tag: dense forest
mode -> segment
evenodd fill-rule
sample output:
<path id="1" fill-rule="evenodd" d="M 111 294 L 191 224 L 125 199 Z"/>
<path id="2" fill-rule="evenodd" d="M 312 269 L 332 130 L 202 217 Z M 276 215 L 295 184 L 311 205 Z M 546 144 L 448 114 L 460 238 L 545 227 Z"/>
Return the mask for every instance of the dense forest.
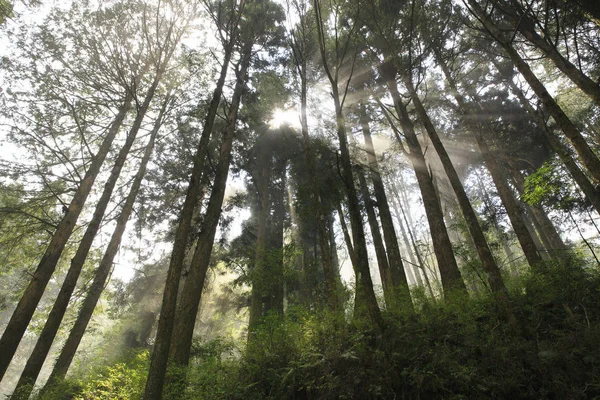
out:
<path id="1" fill-rule="evenodd" d="M 581 399 L 600 397 L 600 3 L 596 0 L 130 0 L 80 1 L 0 0 L 0 395 L 13 400 L 40 399 Z"/>

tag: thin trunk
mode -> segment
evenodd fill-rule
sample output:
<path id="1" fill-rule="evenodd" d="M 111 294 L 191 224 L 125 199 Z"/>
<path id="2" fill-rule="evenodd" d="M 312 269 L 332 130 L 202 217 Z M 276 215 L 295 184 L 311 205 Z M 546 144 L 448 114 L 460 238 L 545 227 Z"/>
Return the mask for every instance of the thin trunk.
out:
<path id="1" fill-rule="evenodd" d="M 259 173 L 257 177 L 258 207 L 257 229 L 256 238 L 254 267 L 252 273 L 252 283 L 250 304 L 248 330 L 248 342 L 252 341 L 252 336 L 264 314 L 265 297 L 268 295 L 268 288 L 266 268 L 267 260 L 267 225 L 269 217 L 270 206 L 269 197 L 269 186 L 271 166 L 271 153 L 263 154 L 259 163 L 261 165 Z"/>
<path id="2" fill-rule="evenodd" d="M 328 305 L 330 309 L 335 310 L 341 309 L 336 288 L 338 286 L 335 272 L 331 255 L 331 251 L 325 224 L 325 213 L 316 176 L 317 176 L 314 157 L 311 146 L 308 127 L 307 106 L 307 94 L 306 61 L 303 57 L 301 71 L 301 110 L 300 115 L 303 147 L 308 168 L 308 174 L 312 188 L 312 197 L 315 204 L 315 222 L 317 230 L 317 235 L 322 256 L 321 257 L 325 280 L 325 287 Z"/>
<path id="3" fill-rule="evenodd" d="M 522 249 L 529 264 L 532 268 L 539 264 L 542 259 L 538 252 L 533 238 L 529 232 L 524 222 L 522 212 L 520 206 L 508 184 L 503 168 L 499 165 L 496 159 L 490 150 L 481 132 L 482 126 L 476 123 L 470 122 L 469 127 L 477 143 L 481 153 L 509 217 L 512 226 L 518 239 Z M 463 96 L 458 92 L 457 85 L 440 55 L 438 54 L 438 63 L 442 67 L 446 80 L 449 85 L 463 115 L 467 117 L 471 114 L 470 110 Z M 475 98 L 475 102 L 483 109 L 480 103 Z M 472 121 L 465 118 L 466 121 Z M 491 130 L 489 126 L 486 127 Z"/>
<path id="4" fill-rule="evenodd" d="M 444 168 L 446 174 L 455 194 L 457 201 L 469 230 L 483 268 L 487 275 L 489 284 L 492 291 L 501 295 L 504 301 L 508 301 L 507 292 L 500 271 L 489 247 L 486 239 L 475 212 L 449 156 L 418 95 L 413 85 L 411 77 L 405 76 L 404 81 L 412 99 L 420 119 L 426 130 Z"/>
<path id="5" fill-rule="evenodd" d="M 117 221 L 116 226 L 102 259 L 95 273 L 93 281 L 81 306 L 75 323 L 72 328 L 48 380 L 50 384 L 58 379 L 63 378 L 68 370 L 96 306 L 105 286 L 113 266 L 113 262 L 118 250 L 128 221 L 133 211 L 133 207 L 143 179 L 145 175 L 147 165 L 152 153 L 161 122 L 157 119 L 152 132 L 130 190 Z M 154 89 L 150 89 L 141 109 L 147 110 Z"/>
<path id="6" fill-rule="evenodd" d="M 27 384 L 33 385 L 37 379 L 52 344 L 58 331 L 90 249 L 101 223 L 124 164 L 137 135 L 143 119 L 147 110 L 142 108 L 138 112 L 136 119 L 127 136 L 126 140 L 115 161 L 109 177 L 105 185 L 92 217 L 85 232 L 75 255 L 71 261 L 70 267 L 51 311 L 41 333 L 22 373 L 15 390 L 22 397 Z M 154 129 L 158 129 L 167 105 L 167 99 L 163 104 L 156 121 Z"/>
<path id="7" fill-rule="evenodd" d="M 190 180 L 175 237 L 165 284 L 154 347 L 151 355 L 149 371 L 143 396 L 143 400 L 158 400 L 162 397 L 162 393 L 169 356 L 173 328 L 181 274 L 184 263 L 192 219 L 201 188 L 200 182 L 210 139 L 212 132 L 233 50 L 234 34 L 232 33 L 229 46 L 225 51 L 220 73 L 204 123 L 201 137 L 195 154 Z"/>
<path id="8" fill-rule="evenodd" d="M 422 286 L 424 284 L 419 271 L 419 267 L 412 248 L 411 247 L 406 230 L 404 226 L 404 223 L 401 218 L 398 211 L 396 209 L 395 214 L 396 218 L 401 234 L 405 250 L 408 255 L 411 264 L 410 268 L 413 272 L 417 286 Z M 392 204 L 395 203 L 392 197 Z M 397 209 L 396 205 L 393 206 Z"/>
<path id="9" fill-rule="evenodd" d="M 435 297 L 425 266 L 424 260 L 418 247 L 412 230 L 412 224 L 404 209 L 403 204 L 401 200 L 399 195 L 398 190 L 395 185 L 392 185 L 392 189 L 397 201 L 398 205 L 397 209 L 399 209 L 407 229 L 415 256 L 417 257 L 419 267 L 423 274 L 425 281 L 427 287 L 431 297 L 433 298 Z M 408 202 L 406 198 L 405 198 L 404 205 L 408 206 Z M 402 193 L 403 197 L 405 197 L 405 193 L 402 187 Z"/>
<path id="10" fill-rule="evenodd" d="M 501 32 L 475 0 L 467 0 L 474 13 L 491 35 L 500 45 L 540 100 L 578 153 L 583 163 L 596 181 L 600 183 L 600 161 L 597 156 L 589 146 L 585 139 L 533 72 L 529 66 L 518 53 L 511 44 L 501 40 Z"/>
<path id="11" fill-rule="evenodd" d="M 205 279 L 210 260 L 219 219 L 221 215 L 222 207 L 231 158 L 231 152 L 236 126 L 238 109 L 247 79 L 247 72 L 251 57 L 251 43 L 243 51 L 241 65 L 227 117 L 227 123 L 224 130 L 217 169 L 208 206 L 188 276 L 182 291 L 176 314 L 176 322 L 173 331 L 171 346 L 171 357 L 176 366 L 187 366 L 189 359 L 194 328 Z"/>
<path id="12" fill-rule="evenodd" d="M 392 293 L 393 284 L 389 266 L 387 254 L 383 242 L 376 215 L 370 195 L 368 186 L 362 170 L 358 170 L 357 175 L 359 180 L 360 188 L 365 206 L 368 221 L 375 250 L 385 301 L 388 307 L 393 304 Z"/>
<path id="13" fill-rule="evenodd" d="M 369 119 L 364 104 L 359 104 L 359 117 L 364 139 L 370 173 L 379 212 L 388 259 L 390 277 L 391 281 L 392 297 L 393 301 L 408 309 L 413 309 L 409 288 L 399 247 L 398 239 L 396 234 L 385 188 L 381 177 L 378 163 L 373 144 L 369 123 Z"/>
<path id="14" fill-rule="evenodd" d="M 97 153 L 93 158 L 82 181 L 77 189 L 65 214 L 59 223 L 45 252 L 9 321 L 0 340 L 0 381 L 1 381 L 15 353 L 19 343 L 29 324 L 68 240 L 72 233 L 78 218 L 90 192 L 94 182 L 102 166 L 114 140 L 119 131 L 130 108 L 132 99 L 131 93 L 128 91 L 116 117 L 111 124 Z"/>
<path id="15" fill-rule="evenodd" d="M 570 218 L 578 232 L 580 237 L 586 246 L 590 251 L 595 260 L 600 267 L 600 261 L 597 256 L 593 248 L 593 247 L 583 234 L 577 222 L 572 215 L 571 211 L 567 211 Z"/>
<path id="16" fill-rule="evenodd" d="M 535 29 L 535 23 L 516 0 L 510 0 L 514 9 L 515 13 L 506 13 L 512 18 L 516 25 L 516 29 L 529 41 L 537 47 L 547 57 L 552 60 L 556 67 L 561 71 L 586 94 L 591 97 L 596 104 L 600 106 L 600 87 L 597 83 L 571 63 L 567 58 L 563 57 L 555 46 L 551 44 L 544 38 L 537 33 Z"/>
<path id="17" fill-rule="evenodd" d="M 466 294 L 466 289 L 456 262 L 442 212 L 431 177 L 426 164 L 423 152 L 419 143 L 414 127 L 407 110 L 401 99 L 395 79 L 397 72 L 393 67 L 384 66 L 384 75 L 397 112 L 410 153 L 410 159 L 415 172 L 421 193 L 433 243 L 434 250 L 442 282 L 443 291 L 446 296 L 455 290 Z"/>
<path id="18" fill-rule="evenodd" d="M 543 116 L 533 108 L 519 87 L 514 82 L 511 76 L 505 76 L 505 82 L 510 86 L 512 91 L 518 98 L 529 114 L 535 119 L 542 130 L 549 145 L 558 155 L 573 179 L 582 191 L 587 199 L 592 205 L 596 211 L 600 214 L 600 192 L 594 186 L 576 162 L 571 156 L 569 152 L 547 125 Z M 501 72 L 505 71 L 495 63 L 497 70 Z"/>

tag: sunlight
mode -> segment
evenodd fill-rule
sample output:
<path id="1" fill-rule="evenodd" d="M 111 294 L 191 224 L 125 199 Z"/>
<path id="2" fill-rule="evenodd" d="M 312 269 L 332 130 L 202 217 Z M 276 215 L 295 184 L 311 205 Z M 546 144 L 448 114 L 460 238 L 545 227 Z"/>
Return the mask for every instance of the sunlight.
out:
<path id="1" fill-rule="evenodd" d="M 300 117 L 299 113 L 295 110 L 291 109 L 289 110 L 275 109 L 272 115 L 272 118 L 269 122 L 269 126 L 274 129 L 286 125 L 297 128 L 301 127 L 300 121 Z"/>

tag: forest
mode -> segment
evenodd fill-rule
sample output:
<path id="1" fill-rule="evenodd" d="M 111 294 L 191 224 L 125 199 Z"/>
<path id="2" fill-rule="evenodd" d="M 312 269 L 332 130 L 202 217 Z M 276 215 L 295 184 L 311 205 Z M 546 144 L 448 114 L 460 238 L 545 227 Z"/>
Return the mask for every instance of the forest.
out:
<path id="1" fill-rule="evenodd" d="M 596 0 L 101 0 L 0 0 L 0 397 L 13 400 L 202 399 L 600 399 L 600 3 Z"/>

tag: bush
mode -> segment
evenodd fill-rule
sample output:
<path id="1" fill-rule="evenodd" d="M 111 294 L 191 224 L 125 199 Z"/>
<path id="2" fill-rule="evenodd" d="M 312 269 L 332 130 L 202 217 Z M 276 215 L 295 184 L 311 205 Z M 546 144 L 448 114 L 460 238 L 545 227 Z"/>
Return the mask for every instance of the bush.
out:
<path id="1" fill-rule="evenodd" d="M 400 398 L 481 399 L 580 399 L 600 397 L 600 280 L 594 271 L 573 266 L 572 262 L 543 266 L 523 278 L 511 293 L 512 308 L 520 327 L 509 326 L 503 319 L 492 297 L 464 298 L 445 303 L 419 296 L 417 313 L 390 311 L 384 313 L 386 328 L 384 332 L 375 331 L 369 322 L 364 320 L 348 321 L 345 315 L 326 312 L 310 312 L 300 309 L 290 310 L 284 319 L 270 314 L 252 335 L 249 345 L 243 349 L 223 339 L 206 342 L 195 342 L 185 387 L 170 388 L 165 399 L 324 399 L 396 399 Z M 64 398 L 105 399 L 140 398 L 147 366 L 147 353 L 142 351 L 127 361 L 99 371 L 86 382 L 81 382 L 76 396 Z M 76 386 L 64 386 L 66 394 Z"/>

